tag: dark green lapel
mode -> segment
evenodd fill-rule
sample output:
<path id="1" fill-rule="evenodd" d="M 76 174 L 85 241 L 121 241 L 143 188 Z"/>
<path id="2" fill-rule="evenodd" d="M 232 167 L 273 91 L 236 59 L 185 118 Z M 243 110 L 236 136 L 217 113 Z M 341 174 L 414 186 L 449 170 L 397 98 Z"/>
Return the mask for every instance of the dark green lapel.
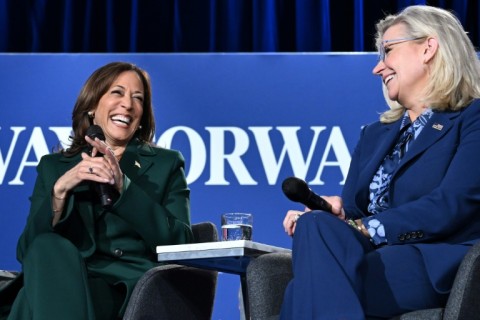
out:
<path id="1" fill-rule="evenodd" d="M 144 174 L 152 165 L 154 163 L 149 159 L 156 154 L 153 149 L 149 145 L 140 143 L 137 139 L 130 142 L 125 151 L 120 162 L 120 165 L 123 172 L 125 174 L 133 181 Z"/>

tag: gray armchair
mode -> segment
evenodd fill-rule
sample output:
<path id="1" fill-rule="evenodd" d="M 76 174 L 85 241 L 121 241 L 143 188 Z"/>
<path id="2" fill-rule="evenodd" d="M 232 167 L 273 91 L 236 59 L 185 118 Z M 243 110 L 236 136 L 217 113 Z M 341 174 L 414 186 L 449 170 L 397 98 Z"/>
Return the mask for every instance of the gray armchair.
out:
<path id="1" fill-rule="evenodd" d="M 130 320 L 191 319 L 206 320 L 211 319 L 213 309 L 217 278 L 217 271 L 207 270 L 172 264 L 160 266 L 149 270 L 138 282 L 133 292 L 125 313 L 124 320 Z M 195 243 L 219 241 L 216 225 L 208 221 L 192 225 Z"/>
<path id="2" fill-rule="evenodd" d="M 246 278 L 248 291 L 249 310 L 252 320 L 271 320 L 278 319 L 285 289 L 292 276 L 290 253 L 273 253 L 263 255 L 250 262 L 247 268 Z M 476 243 L 469 251 L 459 268 L 445 308 L 422 310 L 406 313 L 391 320 L 471 320 L 480 319 L 480 243 Z"/>

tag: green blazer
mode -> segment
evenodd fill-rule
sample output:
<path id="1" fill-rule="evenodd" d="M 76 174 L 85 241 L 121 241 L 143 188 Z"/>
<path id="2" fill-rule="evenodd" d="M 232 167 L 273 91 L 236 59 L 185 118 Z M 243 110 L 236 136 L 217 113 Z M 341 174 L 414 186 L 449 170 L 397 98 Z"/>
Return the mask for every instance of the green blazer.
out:
<path id="1" fill-rule="evenodd" d="M 96 194 L 92 189 L 90 183 L 84 183 L 78 186 L 68 195 L 61 220 L 53 229 L 51 225 L 52 220 L 51 191 L 58 178 L 82 160 L 80 154 L 70 157 L 57 153 L 44 156 L 37 167 L 38 175 L 31 200 L 31 207 L 26 226 L 18 242 L 17 257 L 20 262 L 29 250 L 29 245 L 36 236 L 43 233 L 55 232 L 70 240 L 77 248 L 86 262 L 88 274 L 105 279 L 109 284 L 125 284 L 127 294 L 122 310 L 124 310 L 134 286 L 144 272 L 157 265 L 156 258 L 156 246 L 187 243 L 191 242 L 193 238 L 190 225 L 189 192 L 184 173 L 184 160 L 180 152 L 151 146 L 135 140 L 129 143 L 119 163 L 124 175 L 124 189 L 120 196 L 108 210 L 102 208 L 96 199 Z"/>

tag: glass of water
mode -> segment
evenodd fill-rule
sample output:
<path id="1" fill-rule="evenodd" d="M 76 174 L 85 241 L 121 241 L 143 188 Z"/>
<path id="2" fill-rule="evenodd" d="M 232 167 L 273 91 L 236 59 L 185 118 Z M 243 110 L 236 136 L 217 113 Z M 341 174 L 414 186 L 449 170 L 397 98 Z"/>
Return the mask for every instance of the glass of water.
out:
<path id="1" fill-rule="evenodd" d="M 221 215 L 222 240 L 226 241 L 235 240 L 252 240 L 253 216 L 251 213 L 226 213 Z"/>

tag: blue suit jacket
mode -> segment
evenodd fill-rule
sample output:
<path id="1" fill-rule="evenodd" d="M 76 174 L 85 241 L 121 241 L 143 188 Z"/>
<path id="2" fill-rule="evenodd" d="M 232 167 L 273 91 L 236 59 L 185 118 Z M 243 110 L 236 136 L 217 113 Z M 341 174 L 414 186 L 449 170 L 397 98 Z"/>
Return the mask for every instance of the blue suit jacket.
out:
<path id="1" fill-rule="evenodd" d="M 413 245 L 418 248 L 423 256 L 430 278 L 438 291 L 448 291 L 453 277 L 461 260 L 470 246 L 480 239 L 480 101 L 474 101 L 470 106 L 457 112 L 435 112 L 418 137 L 411 145 L 392 177 L 389 193 L 390 209 L 376 215 L 385 228 L 388 245 Z M 391 124 L 374 123 L 363 128 L 359 142 L 353 154 L 349 172 L 343 192 L 344 207 L 347 217 L 360 218 L 369 215 L 367 208 L 369 201 L 369 185 L 381 162 L 394 145 L 398 136 L 401 119 Z"/>

